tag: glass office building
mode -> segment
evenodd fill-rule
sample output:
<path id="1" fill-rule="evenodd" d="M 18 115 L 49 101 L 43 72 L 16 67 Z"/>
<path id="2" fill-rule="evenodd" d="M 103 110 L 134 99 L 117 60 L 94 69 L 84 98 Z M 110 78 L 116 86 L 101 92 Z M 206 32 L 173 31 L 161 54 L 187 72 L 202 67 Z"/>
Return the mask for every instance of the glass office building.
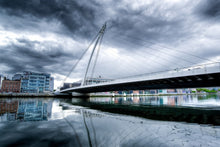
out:
<path id="1" fill-rule="evenodd" d="M 24 93 L 42 93 L 49 92 L 51 91 L 50 84 L 50 74 L 42 73 L 27 72 L 23 72 L 21 80 L 21 92 Z"/>

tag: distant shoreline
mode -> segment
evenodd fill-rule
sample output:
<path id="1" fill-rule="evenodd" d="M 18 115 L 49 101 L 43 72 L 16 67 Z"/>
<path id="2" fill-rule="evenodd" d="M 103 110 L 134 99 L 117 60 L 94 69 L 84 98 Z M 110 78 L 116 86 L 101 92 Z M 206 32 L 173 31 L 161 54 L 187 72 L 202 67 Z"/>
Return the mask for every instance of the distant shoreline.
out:
<path id="1" fill-rule="evenodd" d="M 219 95 L 219 93 L 192 93 L 186 94 L 188 93 L 178 94 L 175 93 L 171 94 L 125 94 L 127 95 L 121 94 L 105 94 L 107 95 L 100 94 L 92 94 L 88 96 L 92 98 L 99 97 L 104 97 L 102 98 L 109 97 L 134 97 L 151 96 L 173 96 L 190 95 L 208 95 L 212 94 Z M 50 93 L 0 93 L 0 98 L 3 97 L 58 97 L 56 98 L 62 97 L 60 98 L 69 97 L 67 98 L 74 97 L 72 98 L 77 97 L 79 96 L 74 96 L 66 94 L 60 94 L 58 95 Z"/>
<path id="2" fill-rule="evenodd" d="M 188 93 L 179 94 L 173 93 L 175 94 L 128 94 L 124 95 L 122 94 L 118 95 L 120 94 L 114 95 L 110 95 L 112 94 L 106 95 L 97 95 L 99 94 L 95 95 L 90 95 L 90 97 L 136 97 L 140 96 L 138 97 L 143 96 L 174 96 L 189 95 L 205 95 L 214 94 L 218 95 L 220 93 L 192 93 L 186 94 Z"/>

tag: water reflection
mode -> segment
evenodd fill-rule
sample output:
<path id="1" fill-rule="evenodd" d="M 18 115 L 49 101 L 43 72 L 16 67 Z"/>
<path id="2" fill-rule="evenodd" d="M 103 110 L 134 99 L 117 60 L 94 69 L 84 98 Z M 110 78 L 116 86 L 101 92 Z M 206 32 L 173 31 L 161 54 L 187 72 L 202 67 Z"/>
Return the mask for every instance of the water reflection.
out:
<path id="1" fill-rule="evenodd" d="M 206 126 L 197 124 L 172 122 L 152 120 L 126 115 L 120 115 L 120 113 L 108 113 L 81 106 L 76 105 L 73 103 L 89 103 L 82 100 L 74 99 L 39 99 L 34 98 L 30 99 L 0 99 L 0 120 L 0 147 L 17 146 L 30 146 L 34 147 L 43 146 L 93 146 L 143 146 L 149 146 L 153 147 L 164 146 L 166 147 L 171 146 L 220 146 L 220 128 L 207 125 Z M 135 113 L 131 113 L 136 116 L 143 111 L 147 110 L 149 115 L 150 111 L 147 106 L 132 107 L 127 110 L 127 106 L 121 105 L 115 105 L 115 103 L 138 104 L 149 102 L 156 105 L 165 103 L 165 99 L 158 97 L 151 97 L 147 98 L 143 97 L 132 97 L 130 98 L 100 98 L 101 103 L 112 103 L 114 107 L 110 107 L 121 111 L 128 112 L 132 112 L 131 109 L 135 108 Z M 182 102 L 177 98 L 171 96 L 172 102 L 177 103 Z M 205 97 L 203 98 L 198 98 L 198 101 L 203 100 L 209 100 L 210 98 Z M 175 116 L 175 114 L 169 109 L 168 113 Z M 42 121 L 30 122 L 33 120 L 49 120 L 47 121 Z M 186 100 L 191 101 L 195 98 L 191 97 Z M 213 113 L 214 117 L 218 117 L 218 111 L 217 115 Z M 105 108 L 109 106 L 100 104 Z M 23 120 L 21 121 L 10 121 L 12 120 Z M 189 112 L 192 116 L 194 113 Z M 181 117 L 184 117 L 181 112 Z M 165 109 L 162 110 L 163 114 Z M 152 110 L 153 113 L 156 110 Z M 217 101 L 218 99 L 213 98 Z M 187 119 L 191 117 L 186 117 Z"/>
<path id="2" fill-rule="evenodd" d="M 13 121 L 17 120 L 26 121 L 35 121 L 46 120 L 51 116 L 52 106 L 52 100 L 46 99 L 0 99 L 0 122 L 7 121 Z"/>
<path id="3" fill-rule="evenodd" d="M 184 106 L 201 107 L 205 107 L 220 106 L 220 99 L 219 95 L 178 95 L 174 96 L 146 96 L 126 97 L 93 97 L 88 100 L 91 102 L 99 103 L 112 104 L 125 104 L 129 105 L 133 104 L 144 105 L 158 105 L 177 106 Z"/>

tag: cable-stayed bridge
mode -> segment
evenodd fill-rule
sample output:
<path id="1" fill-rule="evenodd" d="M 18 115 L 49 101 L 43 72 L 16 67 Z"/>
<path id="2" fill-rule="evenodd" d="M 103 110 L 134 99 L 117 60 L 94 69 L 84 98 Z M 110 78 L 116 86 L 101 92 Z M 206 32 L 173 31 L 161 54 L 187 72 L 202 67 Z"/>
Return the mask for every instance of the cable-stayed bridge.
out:
<path id="1" fill-rule="evenodd" d="M 157 89 L 182 88 L 187 88 L 208 87 L 215 87 L 220 86 L 220 62 L 213 62 L 199 65 L 199 64 L 186 67 L 182 67 L 170 70 L 149 73 L 145 74 L 141 74 L 124 78 L 120 78 L 113 80 L 107 81 L 102 83 L 94 84 L 87 85 L 86 81 L 88 74 L 89 68 L 92 72 L 92 76 L 94 71 L 97 60 L 99 53 L 101 44 L 106 28 L 106 24 L 104 24 L 100 31 L 95 37 L 90 45 L 73 67 L 69 74 L 68 73 L 67 78 L 74 69 L 80 60 L 85 54 L 94 42 L 94 45 L 89 59 L 84 78 L 83 78 L 81 86 L 77 87 L 68 88 L 60 91 L 62 93 L 73 93 L 71 92 L 84 93 L 102 92 L 113 91 L 134 90 Z M 190 55 L 199 58 L 201 58 L 194 55 Z M 186 60 L 187 59 L 181 59 L 186 61 L 191 62 Z M 93 63 L 93 67 L 91 67 L 91 63 Z M 179 61 L 181 58 L 179 56 Z"/>
<path id="2" fill-rule="evenodd" d="M 182 88 L 208 87 L 213 87 L 220 86 L 220 64 L 218 61 L 217 63 L 207 64 L 195 67 L 180 69 L 169 71 L 160 72 L 156 73 L 152 73 L 144 75 L 139 75 L 139 76 L 122 79 L 119 79 L 108 82 L 90 85 L 84 85 L 79 87 L 75 87 L 67 89 L 60 91 L 62 93 L 74 92 L 85 93 L 100 92 L 111 91 L 132 90 L 156 89 Z"/>

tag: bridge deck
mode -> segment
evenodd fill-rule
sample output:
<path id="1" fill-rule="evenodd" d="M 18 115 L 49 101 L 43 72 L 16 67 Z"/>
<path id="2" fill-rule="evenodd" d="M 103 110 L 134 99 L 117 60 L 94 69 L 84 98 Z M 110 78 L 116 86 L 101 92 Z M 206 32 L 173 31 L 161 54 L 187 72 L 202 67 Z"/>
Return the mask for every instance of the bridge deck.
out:
<path id="1" fill-rule="evenodd" d="M 62 93 L 76 92 L 83 93 L 102 92 L 109 91 L 132 90 L 156 89 L 181 88 L 185 88 L 204 87 L 213 87 L 220 86 L 220 63 L 218 62 L 216 63 L 206 64 L 188 68 L 175 69 L 170 71 L 166 71 L 154 73 L 139 75 L 134 77 L 130 77 L 122 79 L 118 79 L 113 81 L 91 85 L 70 88 L 60 91 Z"/>

